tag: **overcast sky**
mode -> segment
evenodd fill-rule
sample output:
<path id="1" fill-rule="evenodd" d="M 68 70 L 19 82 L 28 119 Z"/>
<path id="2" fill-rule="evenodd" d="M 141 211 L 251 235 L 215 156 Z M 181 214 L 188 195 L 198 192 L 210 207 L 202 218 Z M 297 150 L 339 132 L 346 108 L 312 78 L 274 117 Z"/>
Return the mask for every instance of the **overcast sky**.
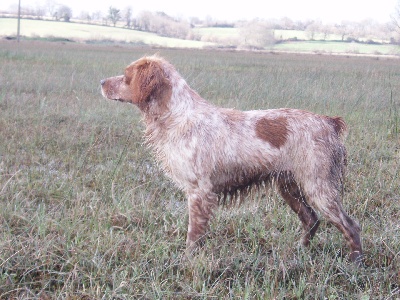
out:
<path id="1" fill-rule="evenodd" d="M 174 17 L 196 17 L 203 19 L 208 16 L 218 20 L 234 21 L 234 20 L 259 18 L 264 19 L 288 17 L 294 20 L 318 19 L 324 22 L 339 22 L 343 20 L 350 20 L 359 21 L 367 18 L 371 18 L 381 22 L 390 21 L 390 16 L 393 12 L 397 0 L 285 0 L 264 1 L 260 0 L 244 0 L 240 1 L 230 0 L 229 1 L 207 0 L 190 1 L 186 0 L 149 0 L 143 1 L 121 0 L 98 0 L 94 1 L 76 0 L 55 0 L 55 2 L 67 5 L 72 8 L 74 16 L 79 15 L 81 11 L 86 11 L 90 12 L 101 11 L 105 13 L 110 5 L 122 10 L 128 6 L 132 7 L 134 17 L 142 10 L 157 11 L 162 11 Z M 18 0 L 0 0 L 0 10 L 7 9 L 18 4 Z M 39 4 L 44 4 L 46 0 L 21 0 L 21 6 L 28 6 L 35 7 Z"/>

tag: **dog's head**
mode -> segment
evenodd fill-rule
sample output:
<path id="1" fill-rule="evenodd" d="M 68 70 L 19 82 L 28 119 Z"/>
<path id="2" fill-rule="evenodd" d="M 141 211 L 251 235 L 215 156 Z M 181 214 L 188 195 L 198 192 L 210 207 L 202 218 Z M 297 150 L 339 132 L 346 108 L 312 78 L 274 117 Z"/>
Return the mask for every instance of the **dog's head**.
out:
<path id="1" fill-rule="evenodd" d="M 124 75 L 108 78 L 101 81 L 102 95 L 108 99 L 131 103 L 137 105 L 142 111 L 147 112 L 151 106 L 156 106 L 160 109 L 162 107 L 166 107 L 171 95 L 172 88 L 166 72 L 167 61 L 152 55 L 151 57 L 144 57 L 130 64 L 125 70 Z"/>

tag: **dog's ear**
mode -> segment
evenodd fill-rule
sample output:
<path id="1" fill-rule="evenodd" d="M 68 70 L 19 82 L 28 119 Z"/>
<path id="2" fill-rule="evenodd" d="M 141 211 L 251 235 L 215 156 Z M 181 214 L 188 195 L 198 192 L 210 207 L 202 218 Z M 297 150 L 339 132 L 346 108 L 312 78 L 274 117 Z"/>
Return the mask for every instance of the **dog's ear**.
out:
<path id="1" fill-rule="evenodd" d="M 133 91 L 133 103 L 137 104 L 141 106 L 150 101 L 152 97 L 159 97 L 165 89 L 169 87 L 169 82 L 166 76 L 162 66 L 161 62 L 144 58 L 134 64 L 131 70 L 132 74 L 131 79 L 127 76 L 130 80 L 130 85 Z"/>

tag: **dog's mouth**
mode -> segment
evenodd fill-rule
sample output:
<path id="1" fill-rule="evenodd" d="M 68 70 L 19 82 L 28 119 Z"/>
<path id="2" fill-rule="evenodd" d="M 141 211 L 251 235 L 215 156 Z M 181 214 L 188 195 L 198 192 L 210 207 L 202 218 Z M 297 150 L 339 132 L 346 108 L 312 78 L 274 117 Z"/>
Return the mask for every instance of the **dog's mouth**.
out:
<path id="1" fill-rule="evenodd" d="M 109 96 L 106 91 L 105 91 L 103 86 L 101 86 L 101 93 L 103 97 L 109 100 L 118 100 L 113 98 L 114 97 L 109 97 Z"/>
<path id="2" fill-rule="evenodd" d="M 103 97 L 109 100 L 121 102 L 126 102 L 125 100 L 119 97 L 109 97 L 104 91 L 103 89 L 102 92 Z"/>

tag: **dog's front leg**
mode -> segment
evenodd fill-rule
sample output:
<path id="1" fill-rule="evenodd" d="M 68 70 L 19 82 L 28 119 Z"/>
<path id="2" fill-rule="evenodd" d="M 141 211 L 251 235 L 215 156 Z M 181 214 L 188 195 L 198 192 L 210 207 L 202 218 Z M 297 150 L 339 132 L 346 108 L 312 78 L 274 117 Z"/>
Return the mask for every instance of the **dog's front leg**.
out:
<path id="1" fill-rule="evenodd" d="M 203 242 L 204 236 L 208 228 L 208 224 L 211 217 L 212 217 L 214 208 L 217 206 L 217 196 L 213 193 L 192 193 L 188 195 L 188 201 L 189 221 L 186 244 L 187 248 L 187 254 L 191 254 L 197 247 L 199 245 Z"/>

